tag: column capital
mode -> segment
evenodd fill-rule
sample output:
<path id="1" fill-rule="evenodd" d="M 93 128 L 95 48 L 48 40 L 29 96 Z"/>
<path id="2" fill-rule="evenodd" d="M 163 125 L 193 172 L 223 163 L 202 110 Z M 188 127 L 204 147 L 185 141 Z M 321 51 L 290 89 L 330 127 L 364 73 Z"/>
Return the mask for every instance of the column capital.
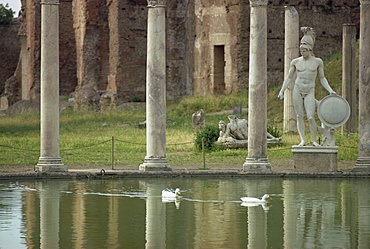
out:
<path id="1" fill-rule="evenodd" d="M 268 0 L 250 0 L 250 6 L 253 7 L 267 6 L 268 2 Z"/>
<path id="2" fill-rule="evenodd" d="M 166 0 L 147 0 L 148 2 L 148 6 L 146 7 L 151 8 L 162 7 L 166 7 Z"/>
<path id="3" fill-rule="evenodd" d="M 41 0 L 40 4 L 43 5 L 59 5 L 59 0 Z"/>

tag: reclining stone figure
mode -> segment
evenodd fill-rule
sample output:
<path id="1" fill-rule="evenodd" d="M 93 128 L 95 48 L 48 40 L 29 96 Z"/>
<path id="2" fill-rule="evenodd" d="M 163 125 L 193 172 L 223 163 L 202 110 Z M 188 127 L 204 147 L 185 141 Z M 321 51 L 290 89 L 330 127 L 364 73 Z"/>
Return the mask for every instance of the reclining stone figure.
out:
<path id="1" fill-rule="evenodd" d="M 222 143 L 227 142 L 233 142 L 236 140 L 247 140 L 248 138 L 248 121 L 245 119 L 240 119 L 238 118 L 234 115 L 229 115 L 228 118 L 230 122 L 230 123 L 226 124 L 223 120 L 219 121 L 219 125 L 220 133 L 219 137 L 217 141 Z M 270 139 L 278 139 L 273 136 L 269 133 L 267 131 L 267 138 Z"/>

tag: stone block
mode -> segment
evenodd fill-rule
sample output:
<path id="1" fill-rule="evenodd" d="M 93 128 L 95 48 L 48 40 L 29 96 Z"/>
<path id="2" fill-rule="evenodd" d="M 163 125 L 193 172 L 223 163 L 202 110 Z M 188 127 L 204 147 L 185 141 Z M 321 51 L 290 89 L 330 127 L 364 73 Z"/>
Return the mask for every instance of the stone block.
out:
<path id="1" fill-rule="evenodd" d="M 294 171 L 299 172 L 337 172 L 337 160 L 338 146 L 292 146 L 293 158 L 293 167 Z"/>

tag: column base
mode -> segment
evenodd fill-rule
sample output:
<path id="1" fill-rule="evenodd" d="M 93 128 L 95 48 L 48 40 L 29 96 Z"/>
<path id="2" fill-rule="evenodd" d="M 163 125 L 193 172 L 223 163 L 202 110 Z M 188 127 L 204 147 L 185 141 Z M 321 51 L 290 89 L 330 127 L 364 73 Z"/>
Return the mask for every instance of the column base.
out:
<path id="1" fill-rule="evenodd" d="M 370 172 L 370 157 L 358 157 L 355 165 L 354 166 L 352 171 L 355 172 Z"/>
<path id="2" fill-rule="evenodd" d="M 167 158 L 159 158 L 145 157 L 144 162 L 144 163 L 139 166 L 139 170 L 142 171 L 170 171 L 172 170 L 169 163 L 167 162 Z"/>
<path id="3" fill-rule="evenodd" d="M 271 171 L 271 166 L 267 158 L 246 158 L 246 162 L 243 165 L 243 171 L 251 171 L 262 172 Z"/>
<path id="4" fill-rule="evenodd" d="M 338 146 L 298 146 L 294 145 L 296 146 L 292 146 L 293 158 L 293 170 L 297 172 L 337 172 L 337 160 Z"/>
<path id="5" fill-rule="evenodd" d="M 68 170 L 68 166 L 64 165 L 60 157 L 40 157 L 39 160 L 38 164 L 35 167 L 35 171 L 40 172 L 67 172 Z"/>

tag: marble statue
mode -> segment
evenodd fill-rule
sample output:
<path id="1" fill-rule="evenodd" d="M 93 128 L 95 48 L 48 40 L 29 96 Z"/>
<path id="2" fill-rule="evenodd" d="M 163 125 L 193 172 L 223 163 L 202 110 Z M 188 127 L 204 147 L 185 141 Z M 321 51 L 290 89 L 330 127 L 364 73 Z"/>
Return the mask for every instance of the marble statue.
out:
<path id="1" fill-rule="evenodd" d="M 247 141 L 248 139 L 248 121 L 245 119 L 240 119 L 236 117 L 238 116 L 233 115 L 229 115 L 228 118 L 230 122 L 227 125 L 223 120 L 219 121 L 219 126 L 220 132 L 219 137 L 217 141 L 223 143 L 228 142 L 243 141 L 241 140 Z M 274 140 L 278 140 L 280 139 L 276 138 L 269 133 L 267 133 L 267 138 L 270 139 Z"/>
<path id="2" fill-rule="evenodd" d="M 306 145 L 304 119 L 303 121 L 304 109 L 305 109 L 312 139 L 313 146 L 320 146 L 317 142 L 316 134 L 318 129 L 314 116 L 316 107 L 316 102 L 314 94 L 315 90 L 315 80 L 318 73 L 321 85 L 331 94 L 335 94 L 324 75 L 323 61 L 319 58 L 315 57 L 313 53 L 313 49 L 315 41 L 315 34 L 313 28 L 309 27 L 302 27 L 301 30 L 304 34 L 300 42 L 300 49 L 301 57 L 291 60 L 290 68 L 287 76 L 278 95 L 279 100 L 284 98 L 284 91 L 287 89 L 294 74 L 296 71 L 297 76 L 295 82 L 293 90 L 293 99 L 294 107 L 297 117 L 297 128 L 301 141 L 299 146 L 303 146 Z"/>
<path id="3" fill-rule="evenodd" d="M 203 110 L 204 109 L 200 109 L 192 114 L 192 118 L 193 126 L 197 129 L 203 129 L 205 125 L 205 114 Z"/>

